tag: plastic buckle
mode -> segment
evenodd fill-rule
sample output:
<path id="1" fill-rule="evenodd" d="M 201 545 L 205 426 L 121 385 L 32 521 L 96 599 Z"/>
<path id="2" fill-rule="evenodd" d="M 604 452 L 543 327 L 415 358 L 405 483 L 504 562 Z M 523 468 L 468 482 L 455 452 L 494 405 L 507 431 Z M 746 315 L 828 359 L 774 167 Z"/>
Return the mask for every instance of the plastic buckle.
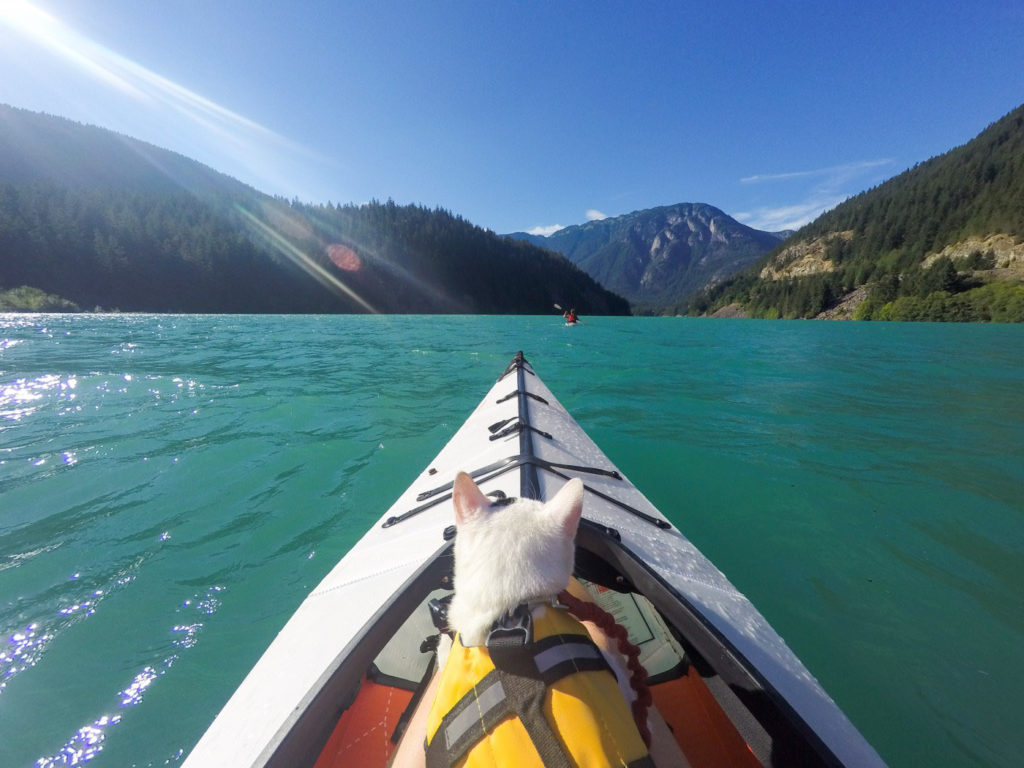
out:
<path id="1" fill-rule="evenodd" d="M 432 622 L 439 631 L 445 633 L 450 633 L 450 628 L 448 624 L 448 612 L 453 595 L 447 595 L 443 597 L 432 599 L 428 602 L 428 607 Z"/>
<path id="2" fill-rule="evenodd" d="M 532 613 L 528 605 L 524 603 L 517 606 L 511 613 L 507 613 L 495 622 L 489 632 L 484 645 L 489 648 L 498 648 L 517 647 L 532 644 L 533 640 L 533 628 Z"/>

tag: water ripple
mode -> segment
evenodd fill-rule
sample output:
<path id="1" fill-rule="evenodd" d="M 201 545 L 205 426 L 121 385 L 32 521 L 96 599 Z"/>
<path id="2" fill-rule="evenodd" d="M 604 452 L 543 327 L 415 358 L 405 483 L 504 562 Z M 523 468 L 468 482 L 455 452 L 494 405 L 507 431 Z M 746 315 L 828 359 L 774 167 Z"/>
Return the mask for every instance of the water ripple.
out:
<path id="1" fill-rule="evenodd" d="M 51 768 L 80 765 L 96 758 L 104 750 L 104 743 L 112 727 L 121 723 L 124 716 L 122 710 L 140 705 L 153 684 L 168 673 L 184 652 L 196 646 L 204 622 L 194 620 L 197 615 L 202 618 L 212 616 L 220 606 L 220 594 L 224 589 L 216 585 L 201 595 L 194 595 L 179 606 L 178 613 L 185 613 L 193 620 L 186 624 L 177 624 L 169 630 L 171 652 L 155 663 L 146 665 L 133 676 L 128 685 L 118 692 L 117 711 L 113 713 L 105 713 L 78 729 L 56 753 L 38 759 L 35 764 L 36 768 Z"/>
<path id="2" fill-rule="evenodd" d="M 0 727 L 3 760 L 15 765 L 66 765 L 100 755 L 119 765 L 157 764 L 191 746 L 304 596 L 444 444 L 520 347 L 553 391 L 608 454 L 752 599 L 893 765 L 934 764 L 921 745 L 988 744 L 1010 765 L 1024 745 L 1009 715 L 1024 708 L 1024 677 L 998 660 L 1020 655 L 1019 585 L 1024 577 L 1022 358 L 1022 327 L 945 327 L 598 318 L 570 334 L 547 318 L 2 315 L 0 321 Z M 965 659 L 1004 673 L 950 684 L 948 659 Z M 957 709 L 922 712 L 913 690 L 941 692 Z M 179 709 L 189 712 L 170 730 L 166 719 Z M 953 620 L 971 627 L 970 633 L 949 632 Z M 888 727 L 898 719 L 912 740 Z M 55 708 L 50 691 L 65 690 Z"/>
<path id="3" fill-rule="evenodd" d="M 101 588 L 81 584 L 76 596 L 72 595 L 73 590 L 62 585 L 36 595 L 33 601 L 35 607 L 48 603 L 56 602 L 56 610 L 48 615 L 42 615 L 23 628 L 9 634 L 6 650 L 0 652 L 0 695 L 14 678 L 34 667 L 43 659 L 48 647 L 56 638 L 96 613 L 98 607 L 109 595 L 131 583 L 134 578 L 134 566 L 118 573 Z M 75 572 L 68 581 L 73 585 L 80 584 L 82 576 Z"/>

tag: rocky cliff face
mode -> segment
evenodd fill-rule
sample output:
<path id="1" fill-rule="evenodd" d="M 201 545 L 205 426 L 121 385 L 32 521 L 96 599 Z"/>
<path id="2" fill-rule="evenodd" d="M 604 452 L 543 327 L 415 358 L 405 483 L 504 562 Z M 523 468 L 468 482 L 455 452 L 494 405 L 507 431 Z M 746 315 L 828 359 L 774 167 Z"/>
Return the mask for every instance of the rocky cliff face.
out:
<path id="1" fill-rule="evenodd" d="M 1004 234 L 996 234 L 986 237 L 970 237 L 946 246 L 940 252 L 928 254 L 922 263 L 922 267 L 929 267 L 940 257 L 948 257 L 955 262 L 965 259 L 975 252 L 991 253 L 994 259 L 994 268 L 998 269 L 1024 272 L 1024 242 L 1012 236 Z"/>
<path id="2" fill-rule="evenodd" d="M 829 272 L 835 270 L 835 265 L 827 256 L 828 246 L 836 240 L 849 241 L 853 235 L 852 231 L 838 232 L 807 240 L 798 240 L 791 243 L 774 255 L 765 265 L 758 276 L 763 280 L 776 280 L 799 277 Z"/>
<path id="3" fill-rule="evenodd" d="M 671 307 L 696 292 L 720 282 L 758 259 L 779 244 L 781 235 L 756 230 L 742 224 L 715 207 L 699 203 L 685 203 L 652 209 L 563 229 L 547 237 L 527 236 L 532 242 L 563 254 L 605 286 L 641 307 Z"/>

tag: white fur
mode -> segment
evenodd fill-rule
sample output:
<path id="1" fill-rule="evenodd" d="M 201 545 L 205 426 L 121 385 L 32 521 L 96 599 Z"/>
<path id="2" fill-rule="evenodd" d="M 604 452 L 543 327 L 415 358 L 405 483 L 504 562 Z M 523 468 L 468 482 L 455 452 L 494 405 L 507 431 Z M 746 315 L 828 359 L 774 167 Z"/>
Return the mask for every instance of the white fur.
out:
<path id="1" fill-rule="evenodd" d="M 468 475 L 461 472 L 454 483 L 453 496 L 457 530 L 454 576 L 455 594 L 448 613 L 449 625 L 458 632 L 466 646 L 484 644 L 491 623 L 523 602 L 549 600 L 567 587 L 573 570 L 575 536 L 582 510 L 583 484 L 579 479 L 569 480 L 549 503 L 523 499 L 508 505 L 491 508 L 491 500 L 482 493 Z"/>

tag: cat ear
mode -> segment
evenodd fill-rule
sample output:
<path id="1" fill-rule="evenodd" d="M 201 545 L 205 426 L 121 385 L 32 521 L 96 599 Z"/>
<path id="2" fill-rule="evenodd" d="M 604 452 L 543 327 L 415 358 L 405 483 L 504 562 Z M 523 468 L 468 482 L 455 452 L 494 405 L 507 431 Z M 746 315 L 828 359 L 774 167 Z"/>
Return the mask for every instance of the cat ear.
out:
<path id="1" fill-rule="evenodd" d="M 571 538 L 575 537 L 582 511 L 584 487 L 582 481 L 578 478 L 573 478 L 562 487 L 551 501 L 546 504 L 545 513 L 553 516 L 560 522 L 567 537 Z"/>
<path id="2" fill-rule="evenodd" d="M 491 501 L 487 496 L 483 494 L 470 476 L 464 472 L 460 472 L 455 479 L 453 487 L 453 504 L 455 512 L 456 524 L 460 525 L 472 519 L 489 508 Z"/>

